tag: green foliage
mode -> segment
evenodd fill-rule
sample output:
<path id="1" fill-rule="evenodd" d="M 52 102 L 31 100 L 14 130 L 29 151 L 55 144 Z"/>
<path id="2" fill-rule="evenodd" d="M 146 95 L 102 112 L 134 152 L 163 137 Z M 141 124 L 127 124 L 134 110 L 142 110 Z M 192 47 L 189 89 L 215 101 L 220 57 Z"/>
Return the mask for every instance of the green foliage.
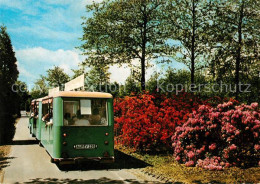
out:
<path id="1" fill-rule="evenodd" d="M 40 78 L 35 81 L 34 86 L 30 94 L 33 100 L 34 99 L 35 99 L 43 97 L 47 95 L 48 95 L 48 85 L 46 79 L 46 77 L 42 75 L 40 75 Z"/>
<path id="2" fill-rule="evenodd" d="M 82 39 L 85 43 L 80 47 L 88 57 L 86 63 L 90 66 L 94 66 L 127 63 L 134 73 L 133 77 L 141 82 L 142 91 L 144 89 L 145 75 L 145 69 L 151 65 L 151 60 L 162 56 L 166 56 L 159 62 L 170 62 L 170 57 L 187 65 L 190 70 L 190 80 L 183 71 L 177 79 L 170 71 L 164 78 L 160 80 L 177 84 L 178 82 L 182 84 L 184 79 L 186 83 L 198 84 L 199 80 L 211 86 L 222 83 L 237 85 L 241 82 L 251 84 L 250 93 L 239 93 L 239 101 L 259 101 L 259 88 L 260 84 L 259 75 L 259 64 L 260 16 L 259 11 L 260 5 L 259 1 L 249 0 L 226 0 L 222 1 L 212 0 L 192 0 L 146 1 L 107 0 L 101 3 L 97 3 L 87 6 L 87 11 L 93 13 L 93 16 L 89 18 L 84 18 L 83 29 L 84 33 Z M 147 83 L 149 92 L 157 89 L 156 81 L 159 76 L 153 76 Z M 237 94 L 233 92 L 221 92 L 208 94 L 204 91 L 201 96 L 211 96 L 215 95 L 232 97 Z M 136 65 L 133 65 L 133 60 L 140 62 Z"/>
<path id="3" fill-rule="evenodd" d="M 109 84 L 110 77 L 110 73 L 108 71 L 109 67 L 107 66 L 93 66 L 89 72 L 88 72 L 86 76 L 87 80 L 87 84 L 86 85 L 88 89 L 98 89 L 98 91 L 102 91 L 102 86 Z"/>
<path id="4" fill-rule="evenodd" d="M 47 76 L 40 75 L 40 78 L 38 79 L 34 82 L 34 86 L 31 92 L 31 95 L 32 99 L 35 99 L 43 97 L 48 95 L 48 90 L 51 88 L 55 87 L 59 87 L 61 91 L 62 89 L 63 91 L 64 85 L 65 83 L 69 81 L 69 75 L 66 74 L 63 69 L 55 65 L 53 69 L 48 69 L 47 72 Z"/>
<path id="5" fill-rule="evenodd" d="M 248 100 L 256 95 L 253 94 L 259 93 L 259 87 L 260 83 L 259 78 L 259 70 L 260 52 L 259 48 L 260 40 L 260 15 L 259 13 L 260 5 L 259 1 L 249 0 L 232 0 L 230 1 L 226 0 L 224 1 L 213 1 L 215 16 L 211 17 L 213 23 L 210 30 L 213 37 L 212 43 L 214 43 L 214 47 L 212 57 L 210 64 L 210 70 L 217 82 L 222 81 L 233 84 L 238 85 L 239 82 L 246 83 L 250 83 L 252 92 L 245 94 L 240 93 L 240 100 L 245 98 Z"/>
<path id="6" fill-rule="evenodd" d="M 141 92 L 141 88 L 140 83 L 136 80 L 134 79 L 132 75 L 130 75 L 126 80 L 124 85 L 121 85 L 120 88 L 119 95 L 122 96 L 129 96 L 134 94 L 135 95 L 136 95 Z"/>
<path id="7" fill-rule="evenodd" d="M 6 31 L 6 27 L 1 26 L 0 29 L 0 46 L 1 50 L 0 54 L 1 58 L 0 62 L 0 69 L 1 73 L 0 74 L 0 78 L 1 84 L 6 86 L 9 87 L 13 85 L 16 81 L 19 73 L 17 69 L 17 65 L 16 62 L 17 62 L 14 51 L 13 50 L 11 41 L 9 36 L 7 32 Z"/>
<path id="8" fill-rule="evenodd" d="M 7 142 L 12 140 L 14 134 L 13 134 L 15 129 L 14 124 L 14 116 L 19 116 L 20 114 L 19 95 L 12 90 L 13 86 L 17 80 L 18 77 L 17 62 L 10 38 L 6 30 L 6 27 L 1 26 L 0 29 L 0 90 L 1 88 L 0 95 L 0 127 L 1 125 L 0 134 L 0 144 Z"/>
<path id="9" fill-rule="evenodd" d="M 30 97 L 28 89 L 26 83 L 18 80 L 17 82 L 16 80 L 15 87 L 13 88 L 16 93 L 18 94 L 19 98 L 19 103 L 17 104 L 20 104 L 20 108 L 18 109 L 22 110 L 26 110 L 29 111 L 30 107 Z"/>
<path id="10" fill-rule="evenodd" d="M 57 66 L 53 66 L 55 67 L 52 69 L 47 70 L 47 77 L 45 77 L 46 81 L 48 82 L 49 86 L 54 87 L 61 87 L 59 88 L 63 87 L 64 84 L 69 81 L 69 75 L 65 73 L 63 69 Z"/>
<path id="11" fill-rule="evenodd" d="M 73 74 L 71 78 L 72 79 L 73 79 L 80 76 L 80 75 L 85 74 L 86 76 L 87 73 L 86 72 L 85 65 L 81 64 L 80 63 L 78 69 L 72 69 Z"/>
<path id="12" fill-rule="evenodd" d="M 110 75 L 111 73 L 107 70 L 109 70 L 109 66 L 108 65 L 100 64 L 93 66 L 90 65 L 85 61 L 80 64 L 78 69 L 74 70 L 72 70 L 74 74 L 72 78 L 73 79 L 83 74 L 85 75 L 85 90 L 92 91 L 104 91 L 106 87 L 104 87 L 110 83 Z M 86 71 L 88 67 L 89 71 Z"/>
<path id="13" fill-rule="evenodd" d="M 141 73 L 141 79 L 142 89 L 145 89 L 145 69 L 153 57 L 156 58 L 163 53 L 170 49 L 165 41 L 165 31 L 163 23 L 160 19 L 162 13 L 162 8 L 166 1 L 154 1 L 130 0 L 132 1 L 124 0 L 118 0 L 114 1 L 110 1 L 104 1 L 101 3 L 95 3 L 86 7 L 88 12 L 93 12 L 93 17 L 89 18 L 84 18 L 83 29 L 84 33 L 82 39 L 85 43 L 81 47 L 85 54 L 89 56 L 88 60 L 91 65 L 96 65 L 101 63 L 106 64 L 120 64 L 124 63 L 131 64 L 134 58 L 140 61 L 140 68 L 138 69 Z"/>
<path id="14" fill-rule="evenodd" d="M 209 17 L 211 10 L 211 5 L 210 1 L 202 0 L 171 0 L 167 2 L 166 14 L 165 19 L 169 22 L 168 26 L 169 38 L 178 42 L 173 46 L 177 49 L 173 56 L 175 60 L 183 63 L 188 66 L 191 71 L 191 82 L 194 83 L 194 77 L 196 69 L 200 69 L 200 68 L 205 66 L 206 64 L 205 60 L 210 53 L 210 49 L 208 48 L 210 36 L 207 32 L 210 24 Z"/>
<path id="15" fill-rule="evenodd" d="M 147 91 L 148 91 L 152 93 L 157 92 L 159 92 L 158 85 L 159 82 L 160 84 L 160 74 L 158 73 L 156 73 L 152 75 L 148 81 L 147 80 L 146 87 Z"/>

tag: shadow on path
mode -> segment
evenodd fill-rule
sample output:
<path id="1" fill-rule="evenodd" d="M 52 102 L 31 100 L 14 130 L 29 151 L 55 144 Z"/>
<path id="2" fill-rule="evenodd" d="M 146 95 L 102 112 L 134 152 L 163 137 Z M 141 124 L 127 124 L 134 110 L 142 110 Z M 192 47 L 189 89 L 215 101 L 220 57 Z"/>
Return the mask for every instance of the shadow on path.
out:
<path id="1" fill-rule="evenodd" d="M 96 184 L 122 184 L 126 183 L 133 184 L 147 184 L 152 182 L 141 182 L 140 182 L 136 180 L 127 179 L 125 180 L 114 180 L 104 177 L 103 177 L 99 179 L 91 179 L 87 180 L 77 179 L 68 179 L 70 178 L 65 179 L 49 178 L 42 179 L 40 178 L 32 179 L 31 181 L 27 182 L 22 182 L 25 183 L 35 183 L 39 184 L 52 183 L 50 184 L 59 183 L 79 183 Z M 155 184 L 161 184 L 161 182 L 153 182 Z"/>
<path id="2" fill-rule="evenodd" d="M 36 140 L 14 140 L 9 144 L 7 145 L 30 145 L 37 144 L 40 142 Z"/>
<path id="3" fill-rule="evenodd" d="M 77 170 L 110 170 L 129 169 L 144 168 L 151 165 L 141 160 L 137 159 L 122 152 L 117 150 L 115 150 L 115 162 L 110 164 L 102 164 L 98 162 L 83 162 L 79 164 L 74 164 L 58 166 L 60 170 L 66 171 Z"/>
<path id="4" fill-rule="evenodd" d="M 17 157 L 1 157 L 0 160 L 0 170 L 4 168 L 9 166 L 10 161 L 8 160 L 13 159 Z"/>

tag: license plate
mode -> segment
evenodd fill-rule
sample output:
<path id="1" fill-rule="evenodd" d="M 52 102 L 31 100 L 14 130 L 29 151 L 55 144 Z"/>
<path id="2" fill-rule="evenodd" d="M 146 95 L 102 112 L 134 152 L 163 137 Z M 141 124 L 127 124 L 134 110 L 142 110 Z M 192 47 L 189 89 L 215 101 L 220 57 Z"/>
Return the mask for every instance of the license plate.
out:
<path id="1" fill-rule="evenodd" d="M 75 150 L 76 149 L 96 149 L 97 147 L 97 145 L 95 144 L 78 144 L 73 146 Z"/>

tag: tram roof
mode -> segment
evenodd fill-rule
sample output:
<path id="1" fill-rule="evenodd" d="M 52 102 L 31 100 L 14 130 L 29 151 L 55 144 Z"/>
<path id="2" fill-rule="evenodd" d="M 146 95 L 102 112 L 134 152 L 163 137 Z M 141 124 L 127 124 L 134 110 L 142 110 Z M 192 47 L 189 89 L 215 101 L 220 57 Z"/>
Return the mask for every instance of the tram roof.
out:
<path id="1" fill-rule="evenodd" d="M 42 98 L 40 98 L 32 100 L 32 102 L 36 102 L 35 101 L 37 102 L 42 101 L 43 98 L 46 98 L 44 97 Z"/>
<path id="2" fill-rule="evenodd" d="M 99 92 L 94 92 L 78 91 L 61 91 L 53 93 L 52 97 L 82 97 L 99 98 L 110 98 L 114 97 L 109 93 Z"/>

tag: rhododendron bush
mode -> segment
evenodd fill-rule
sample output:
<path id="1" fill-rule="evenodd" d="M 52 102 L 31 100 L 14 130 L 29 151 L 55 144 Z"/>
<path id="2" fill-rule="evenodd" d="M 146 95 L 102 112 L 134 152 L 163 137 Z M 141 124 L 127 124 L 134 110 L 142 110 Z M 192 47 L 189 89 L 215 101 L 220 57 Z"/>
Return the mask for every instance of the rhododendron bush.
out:
<path id="1" fill-rule="evenodd" d="M 193 95 L 188 93 L 181 93 L 181 94 L 172 96 L 171 98 L 167 98 L 161 95 L 141 94 L 137 96 L 131 97 L 126 97 L 122 99 L 119 98 L 115 100 L 114 105 L 115 123 L 115 127 L 116 141 L 139 150 L 145 151 L 152 150 L 162 150 L 171 149 L 171 138 L 175 130 L 175 125 L 181 125 L 187 121 L 189 113 L 198 108 L 199 104 L 201 104 L 201 101 Z"/>
<path id="2" fill-rule="evenodd" d="M 260 148 L 259 136 L 260 124 L 260 111 L 257 103 L 253 103 L 250 105 L 240 105 L 235 101 L 228 101 L 230 102 L 220 104 L 216 107 L 211 107 L 207 105 L 202 105 L 190 115 L 190 117 L 186 122 L 181 125 L 176 127 L 175 132 L 172 138 L 175 158 L 178 162 L 183 163 L 187 166 L 197 166 L 211 170 L 221 170 L 226 167 L 235 166 L 242 166 L 242 167 L 258 165 L 259 164 Z"/>

